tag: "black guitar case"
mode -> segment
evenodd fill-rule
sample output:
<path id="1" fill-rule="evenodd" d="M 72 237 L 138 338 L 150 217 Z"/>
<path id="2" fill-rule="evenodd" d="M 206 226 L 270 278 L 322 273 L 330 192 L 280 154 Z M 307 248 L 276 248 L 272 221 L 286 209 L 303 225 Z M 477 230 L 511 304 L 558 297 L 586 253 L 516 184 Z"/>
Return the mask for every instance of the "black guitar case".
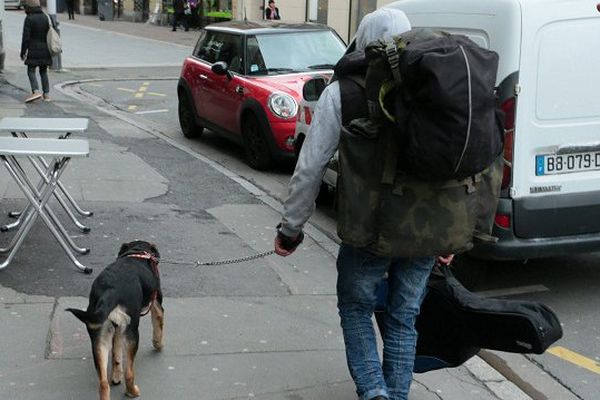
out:
<path id="1" fill-rule="evenodd" d="M 442 267 L 431 275 L 426 293 L 416 325 L 418 333 L 417 354 L 414 371 L 418 373 L 442 368 L 459 366 L 476 354 L 481 348 L 516 353 L 530 353 L 541 354 L 551 345 L 562 337 L 562 329 L 558 318 L 550 308 L 539 302 L 486 298 L 470 292 L 455 278 L 448 267 Z M 382 330 L 382 313 L 376 313 L 378 324 Z"/>

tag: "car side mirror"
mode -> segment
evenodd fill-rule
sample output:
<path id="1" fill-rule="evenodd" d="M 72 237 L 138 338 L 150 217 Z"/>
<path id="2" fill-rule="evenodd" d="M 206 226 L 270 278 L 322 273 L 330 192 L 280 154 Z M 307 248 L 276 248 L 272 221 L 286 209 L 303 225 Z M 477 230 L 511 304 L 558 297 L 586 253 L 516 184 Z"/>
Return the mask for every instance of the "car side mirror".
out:
<path id="1" fill-rule="evenodd" d="M 219 61 L 219 62 L 214 63 L 212 67 L 211 68 L 212 72 L 216 74 L 217 75 L 226 75 L 229 80 L 233 79 L 232 78 L 232 75 L 230 71 L 227 63 L 223 61 Z"/>
<path id="2" fill-rule="evenodd" d="M 304 84 L 303 89 L 303 96 L 304 100 L 309 101 L 317 101 L 324 90 L 327 84 L 326 78 L 320 77 L 316 77 L 318 78 L 313 78 L 309 80 Z"/>

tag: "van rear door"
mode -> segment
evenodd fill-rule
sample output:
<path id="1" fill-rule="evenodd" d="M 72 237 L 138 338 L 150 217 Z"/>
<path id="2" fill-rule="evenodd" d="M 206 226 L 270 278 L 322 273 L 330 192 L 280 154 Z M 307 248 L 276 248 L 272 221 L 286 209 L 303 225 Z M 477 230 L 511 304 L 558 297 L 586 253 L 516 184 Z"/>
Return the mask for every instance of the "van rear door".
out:
<path id="1" fill-rule="evenodd" d="M 512 188 L 515 235 L 522 238 L 552 237 L 600 232 L 600 15 L 596 0 L 565 1 L 522 1 L 523 23 L 519 80 L 515 125 Z"/>

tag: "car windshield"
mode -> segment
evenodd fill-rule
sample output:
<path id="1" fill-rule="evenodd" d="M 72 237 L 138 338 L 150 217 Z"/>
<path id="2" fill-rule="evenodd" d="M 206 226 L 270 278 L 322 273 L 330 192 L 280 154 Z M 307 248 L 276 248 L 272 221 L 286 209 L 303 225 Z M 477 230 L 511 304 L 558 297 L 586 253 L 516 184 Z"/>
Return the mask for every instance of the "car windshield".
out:
<path id="1" fill-rule="evenodd" d="M 305 71 L 323 69 L 332 69 L 335 64 L 342 56 L 345 50 L 345 44 L 331 31 L 325 30 L 323 31 L 310 31 L 259 35 L 249 37 L 247 42 L 248 58 L 248 72 L 252 75 L 262 75 Z"/>

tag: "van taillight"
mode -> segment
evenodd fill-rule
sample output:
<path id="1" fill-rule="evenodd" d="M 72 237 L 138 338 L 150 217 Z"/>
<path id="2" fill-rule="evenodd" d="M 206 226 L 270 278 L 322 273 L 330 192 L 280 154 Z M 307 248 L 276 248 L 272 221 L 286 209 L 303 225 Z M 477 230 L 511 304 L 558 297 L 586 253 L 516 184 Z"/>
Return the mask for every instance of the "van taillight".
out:
<path id="1" fill-rule="evenodd" d="M 499 213 L 495 215 L 495 224 L 500 227 L 505 229 L 509 229 L 510 227 L 510 216 L 505 214 L 501 214 Z"/>
<path id="2" fill-rule="evenodd" d="M 502 187 L 503 190 L 508 188 L 511 182 L 511 174 L 512 170 L 515 122 L 515 113 L 516 101 L 513 96 L 502 103 L 501 107 L 505 115 L 504 126 L 505 130 L 504 147 L 504 165 Z"/>

